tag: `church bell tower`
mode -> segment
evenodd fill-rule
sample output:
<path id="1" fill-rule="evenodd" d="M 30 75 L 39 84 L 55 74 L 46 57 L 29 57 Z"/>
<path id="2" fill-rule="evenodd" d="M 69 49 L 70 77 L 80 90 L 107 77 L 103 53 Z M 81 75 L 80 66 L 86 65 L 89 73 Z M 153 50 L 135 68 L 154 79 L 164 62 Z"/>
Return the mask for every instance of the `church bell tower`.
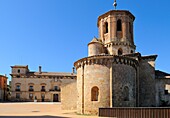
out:
<path id="1" fill-rule="evenodd" d="M 98 21 L 97 24 L 99 33 L 99 37 L 98 39 L 102 42 L 104 46 L 107 51 L 106 53 L 112 55 L 122 55 L 126 54 L 135 53 L 136 45 L 135 47 L 134 41 L 133 24 L 133 23 L 135 19 L 134 15 L 129 12 L 130 11 L 124 10 L 116 10 L 116 5 L 118 4 L 114 3 L 115 9 L 115 10 L 112 10 L 98 17 Z"/>

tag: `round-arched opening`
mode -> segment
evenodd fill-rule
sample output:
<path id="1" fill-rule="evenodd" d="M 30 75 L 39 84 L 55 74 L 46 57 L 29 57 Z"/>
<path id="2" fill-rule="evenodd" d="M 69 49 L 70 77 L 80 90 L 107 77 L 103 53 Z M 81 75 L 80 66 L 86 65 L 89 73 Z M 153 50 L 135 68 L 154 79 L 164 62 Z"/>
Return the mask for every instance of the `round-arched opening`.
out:
<path id="1" fill-rule="evenodd" d="M 105 22 L 104 27 L 104 31 L 105 29 L 104 33 L 108 33 L 108 22 Z"/>
<path id="2" fill-rule="evenodd" d="M 122 22 L 119 18 L 119 20 L 117 20 L 117 31 L 122 31 Z"/>
<path id="3" fill-rule="evenodd" d="M 103 38 L 103 42 L 105 43 L 105 38 Z"/>
<path id="4" fill-rule="evenodd" d="M 92 88 L 91 91 L 91 101 L 98 101 L 99 93 L 99 88 L 96 86 Z"/>
<path id="5" fill-rule="evenodd" d="M 129 33 L 132 34 L 132 27 L 130 21 L 129 24 Z"/>
<path id="6" fill-rule="evenodd" d="M 127 86 L 125 86 L 123 90 L 124 100 L 125 101 L 129 101 L 129 87 Z"/>
<path id="7" fill-rule="evenodd" d="M 118 55 L 122 55 L 123 54 L 123 50 L 121 49 L 122 48 L 118 49 Z"/>

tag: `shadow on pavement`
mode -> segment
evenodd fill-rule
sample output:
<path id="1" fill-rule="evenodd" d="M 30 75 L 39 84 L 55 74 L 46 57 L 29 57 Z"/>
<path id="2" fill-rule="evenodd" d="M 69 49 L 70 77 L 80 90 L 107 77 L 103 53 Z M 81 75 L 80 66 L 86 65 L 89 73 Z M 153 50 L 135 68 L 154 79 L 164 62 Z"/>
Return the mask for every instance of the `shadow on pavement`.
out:
<path id="1" fill-rule="evenodd" d="M 57 116 L 0 116 L 0 118 L 69 118 L 71 117 L 67 117 Z"/>

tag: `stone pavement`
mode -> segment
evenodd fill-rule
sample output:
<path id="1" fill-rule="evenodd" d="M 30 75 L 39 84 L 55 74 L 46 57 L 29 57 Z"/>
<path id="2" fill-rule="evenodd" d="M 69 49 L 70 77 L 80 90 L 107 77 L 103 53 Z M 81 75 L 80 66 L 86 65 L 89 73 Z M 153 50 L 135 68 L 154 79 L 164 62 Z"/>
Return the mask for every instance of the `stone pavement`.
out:
<path id="1" fill-rule="evenodd" d="M 65 111 L 61 110 L 61 104 L 59 103 L 52 103 L 54 102 L 48 103 L 36 103 L 32 102 L 30 103 L 26 103 L 22 102 L 24 103 L 0 103 L 0 118 L 97 118 L 97 116 L 84 115 L 80 115 L 76 114 L 76 111 Z"/>

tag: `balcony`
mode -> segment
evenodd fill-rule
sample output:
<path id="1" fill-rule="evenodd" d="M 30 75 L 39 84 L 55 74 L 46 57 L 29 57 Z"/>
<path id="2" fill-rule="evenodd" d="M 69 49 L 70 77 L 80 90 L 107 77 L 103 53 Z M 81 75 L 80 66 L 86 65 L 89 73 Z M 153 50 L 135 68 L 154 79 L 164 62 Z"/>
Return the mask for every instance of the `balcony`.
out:
<path id="1" fill-rule="evenodd" d="M 41 89 L 42 92 L 45 92 L 45 89 Z"/>
<path id="2" fill-rule="evenodd" d="M 15 89 L 15 91 L 20 91 L 20 89 Z"/>
<path id="3" fill-rule="evenodd" d="M 29 91 L 34 91 L 34 89 L 29 89 Z"/>
<path id="4" fill-rule="evenodd" d="M 58 89 L 52 89 L 48 90 L 51 91 L 56 92 L 54 91 L 59 92 L 62 90 Z"/>

